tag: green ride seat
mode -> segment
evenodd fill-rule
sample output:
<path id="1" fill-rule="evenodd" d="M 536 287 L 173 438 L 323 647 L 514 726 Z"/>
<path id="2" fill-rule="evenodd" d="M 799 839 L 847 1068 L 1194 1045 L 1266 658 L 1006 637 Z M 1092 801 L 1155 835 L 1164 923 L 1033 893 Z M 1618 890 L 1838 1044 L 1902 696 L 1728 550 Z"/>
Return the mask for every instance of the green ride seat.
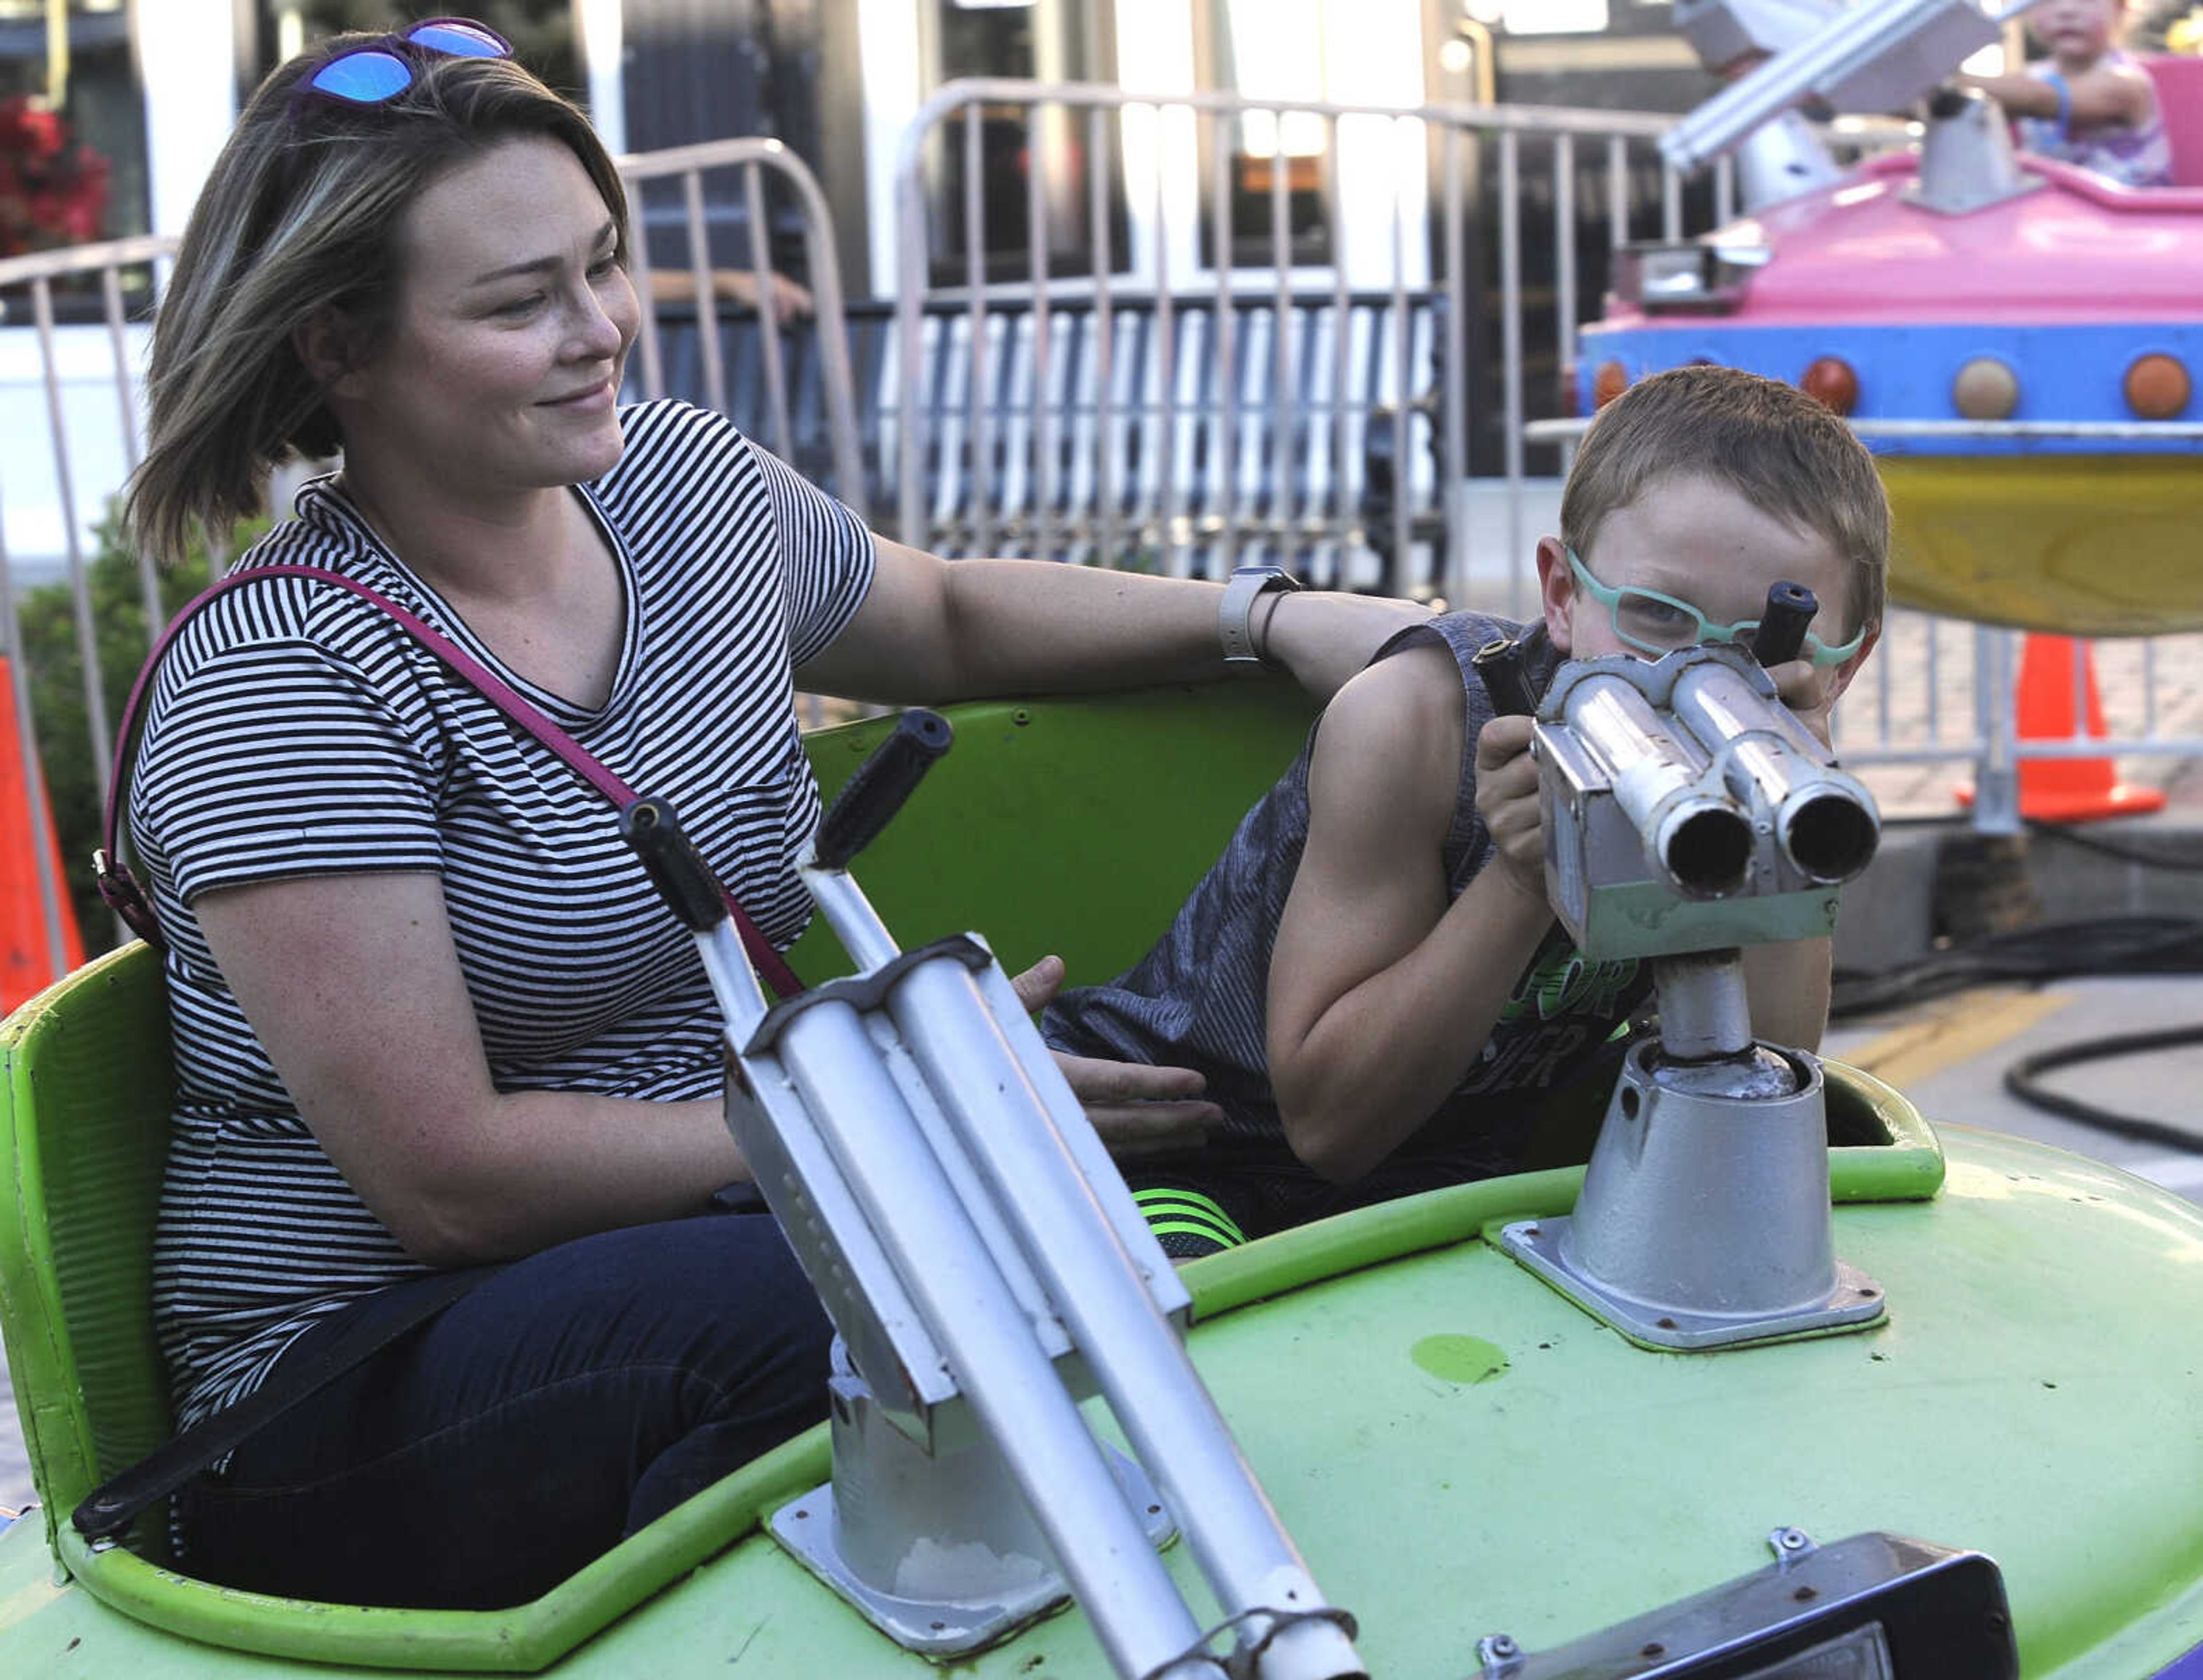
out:
<path id="1" fill-rule="evenodd" d="M 956 740 L 885 832 L 852 864 L 852 871 L 904 948 L 966 930 L 983 934 L 1012 976 L 1048 953 L 1061 955 L 1072 986 L 1105 980 L 1131 966 L 1151 946 L 1251 805 L 1286 769 L 1302 744 L 1317 708 L 1298 688 L 1279 681 L 1067 699 L 968 704 L 946 709 Z M 827 800 L 895 725 L 892 716 L 814 734 L 806 741 Z M 806 981 L 848 971 L 848 961 L 821 917 L 790 952 L 790 962 Z"/>
<path id="2" fill-rule="evenodd" d="M 818 1479 L 824 1441 L 799 1440 L 623 1544 L 629 1567 L 591 1568 L 531 1604 L 499 1612 L 347 1611 L 229 1591 L 162 1570 L 166 1531 L 156 1512 L 140 1521 L 127 1547 L 86 1549 L 68 1521 L 84 1495 L 166 1439 L 170 1420 L 150 1306 L 151 1255 L 174 1080 L 162 966 L 152 949 L 137 941 L 85 965 L 0 1023 L 0 1329 L 52 1555 L 103 1601 L 142 1620 L 220 1645 L 327 1662 L 532 1672 L 749 1529 L 771 1500 Z M 1073 982 L 1107 978 L 1143 955 L 1250 805 L 1292 759 L 1314 714 L 1312 703 L 1285 682 L 1263 681 L 1065 699 L 977 703 L 948 709 L 957 743 L 853 869 L 891 930 L 906 947 L 965 930 L 984 934 L 1013 974 L 1051 951 L 1065 957 Z M 806 743 L 829 799 L 894 723 L 889 716 L 812 734 Z M 847 960 L 822 920 L 790 953 L 798 973 L 812 981 L 848 971 Z"/>
<path id="3" fill-rule="evenodd" d="M 0 1027 L 0 1326 L 33 1479 L 50 1533 L 97 1483 L 157 1446 L 169 1433 L 166 1387 L 152 1329 L 150 1289 L 151 1247 L 166 1145 L 172 1074 L 163 977 L 157 953 L 136 941 L 89 964 L 21 1006 Z M 142 1524 L 140 1531 L 157 1547 L 157 1524 Z"/>

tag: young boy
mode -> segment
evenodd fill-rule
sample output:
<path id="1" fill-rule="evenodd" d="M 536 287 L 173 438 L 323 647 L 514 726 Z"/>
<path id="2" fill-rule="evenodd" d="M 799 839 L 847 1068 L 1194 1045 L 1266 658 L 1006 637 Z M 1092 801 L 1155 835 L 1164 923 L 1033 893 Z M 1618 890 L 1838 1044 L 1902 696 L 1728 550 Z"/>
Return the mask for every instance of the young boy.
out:
<path id="1" fill-rule="evenodd" d="M 1333 699 L 1296 764 L 1249 813 L 1157 947 L 1117 981 L 1065 994 L 1042 1019 L 1049 1042 L 1075 1053 L 1198 1070 L 1224 1120 L 1204 1148 L 1127 1168 L 1128 1178 L 1168 1253 L 1202 1254 L 1353 1206 L 1514 1170 L 1539 1110 L 1579 1081 L 1611 1081 L 1621 1027 L 1650 992 L 1650 966 L 1629 961 L 1587 965 L 1555 923 L 1544 891 L 1544 847 L 1528 716 L 1496 715 L 1471 660 L 1481 646 L 1521 627 L 1457 611 L 1401 634 Z M 1539 692 L 1563 658 L 1692 645 L 1704 628 L 1756 620 L 1774 581 L 1804 583 L 1822 603 L 1801 658 L 1770 671 L 1785 699 L 1825 741 L 1828 712 L 1879 634 L 1888 533 L 1887 504 L 1870 457 L 1838 417 L 1791 387 L 1731 369 L 1696 365 L 1647 379 L 1609 405 L 1586 435 L 1563 494 L 1561 534 L 1537 545 L 1544 619 L 1524 637 L 1527 676 Z M 1826 940 L 1748 952 L 1754 1032 L 1765 1040 L 1810 1049 L 1825 1028 L 1830 971 Z"/>

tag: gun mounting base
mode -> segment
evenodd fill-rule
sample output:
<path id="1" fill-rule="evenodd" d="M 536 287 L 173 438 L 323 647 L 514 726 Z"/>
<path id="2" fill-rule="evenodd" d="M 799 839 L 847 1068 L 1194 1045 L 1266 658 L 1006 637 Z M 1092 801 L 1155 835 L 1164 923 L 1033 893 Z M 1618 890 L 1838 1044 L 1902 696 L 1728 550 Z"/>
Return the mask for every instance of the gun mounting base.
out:
<path id="1" fill-rule="evenodd" d="M 1834 1257 L 1822 1075 L 1813 1057 L 1761 1045 L 1741 1064 L 1708 1064 L 1687 1071 L 1716 1078 L 1675 1080 L 1656 1040 L 1644 1039 L 1627 1055 L 1573 1215 L 1510 1223 L 1501 1232 L 1502 1248 L 1562 1294 L 1636 1343 L 1664 1350 L 1704 1350 L 1860 1328 L 1879 1320 L 1886 1309 L 1879 1284 Z M 1781 1061 L 1790 1076 L 1771 1086 L 1758 1076 L 1762 1063 Z"/>

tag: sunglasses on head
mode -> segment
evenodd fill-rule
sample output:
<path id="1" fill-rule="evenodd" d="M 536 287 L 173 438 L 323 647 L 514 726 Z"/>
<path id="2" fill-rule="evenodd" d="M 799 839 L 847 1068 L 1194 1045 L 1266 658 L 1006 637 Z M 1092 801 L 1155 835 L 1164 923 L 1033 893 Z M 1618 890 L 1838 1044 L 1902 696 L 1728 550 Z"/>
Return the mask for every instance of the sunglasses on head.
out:
<path id="1" fill-rule="evenodd" d="M 291 113 L 295 119 L 301 103 L 309 96 L 318 96 L 358 108 L 387 103 L 415 84 L 422 60 L 429 56 L 511 58 L 511 44 L 497 32 L 475 21 L 455 17 L 439 17 L 421 21 L 405 29 L 337 53 L 296 86 Z"/>

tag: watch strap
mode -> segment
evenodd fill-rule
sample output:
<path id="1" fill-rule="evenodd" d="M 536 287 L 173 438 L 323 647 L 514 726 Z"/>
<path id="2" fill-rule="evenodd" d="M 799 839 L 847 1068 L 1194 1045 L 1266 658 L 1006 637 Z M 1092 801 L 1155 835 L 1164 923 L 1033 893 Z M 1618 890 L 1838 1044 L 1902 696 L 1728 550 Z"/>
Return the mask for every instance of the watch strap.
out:
<path id="1" fill-rule="evenodd" d="M 1266 593 L 1297 592 L 1302 585 L 1285 569 L 1270 564 L 1235 568 L 1226 585 L 1219 610 L 1219 634 L 1225 662 L 1228 664 L 1258 664 L 1266 663 L 1266 650 L 1257 648 L 1252 626 L 1253 610 L 1257 600 Z"/>

